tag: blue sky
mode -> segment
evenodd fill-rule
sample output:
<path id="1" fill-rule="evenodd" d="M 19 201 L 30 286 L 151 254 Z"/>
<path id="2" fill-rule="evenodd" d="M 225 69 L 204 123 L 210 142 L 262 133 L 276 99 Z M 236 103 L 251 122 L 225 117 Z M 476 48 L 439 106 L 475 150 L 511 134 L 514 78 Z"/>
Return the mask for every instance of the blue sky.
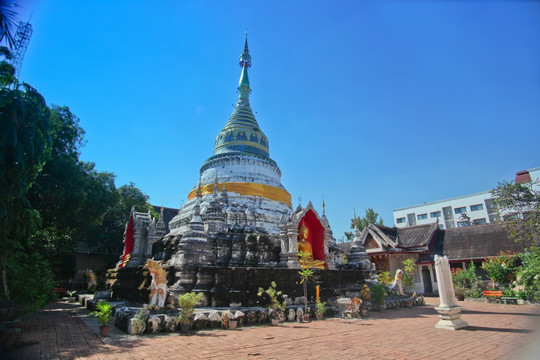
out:
<path id="1" fill-rule="evenodd" d="M 540 166 L 540 2 L 344 1 L 49 1 L 21 1 L 23 19 L 32 14 L 33 35 L 23 64 L 21 79 L 36 87 L 50 104 L 67 105 L 80 119 L 88 140 L 81 158 L 95 162 L 99 170 L 117 174 L 117 187 L 131 181 L 149 195 L 153 203 L 177 208 L 197 182 L 200 165 L 212 154 L 214 140 L 232 112 L 240 70 L 237 64 L 247 27 L 253 64 L 250 70 L 251 101 L 257 120 L 270 141 L 270 155 L 282 169 L 282 183 L 292 196 L 295 208 L 300 196 L 304 206 L 310 199 L 320 212 L 323 193 L 335 238 L 340 238 L 348 230 L 354 207 L 360 216 L 368 206 L 375 209 L 389 226 L 393 224 L 392 209 L 492 189 L 501 180 L 513 180 L 516 171 Z"/>

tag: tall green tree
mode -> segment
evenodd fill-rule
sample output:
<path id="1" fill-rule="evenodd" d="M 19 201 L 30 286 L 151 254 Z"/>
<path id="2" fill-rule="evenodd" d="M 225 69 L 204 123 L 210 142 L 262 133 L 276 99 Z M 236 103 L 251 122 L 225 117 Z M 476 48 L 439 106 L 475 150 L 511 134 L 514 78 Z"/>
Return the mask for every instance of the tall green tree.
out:
<path id="1" fill-rule="evenodd" d="M 8 257 L 30 245 L 29 241 L 30 237 L 39 225 L 39 215 L 32 207 L 27 198 L 27 192 L 45 163 L 50 151 L 49 123 L 50 111 L 43 97 L 32 87 L 25 83 L 21 85 L 17 84 L 14 77 L 9 75 L 14 74 L 14 68 L 5 58 L 0 64 L 0 78 L 4 80 L 0 88 L 0 190 L 0 246 L 0 264 L 2 271 L 2 281 L 5 299 L 10 299 L 7 277 L 8 277 Z M 1 53 L 7 53 L 4 47 Z"/>
<path id="2" fill-rule="evenodd" d="M 351 221 L 351 229 L 354 229 L 356 226 L 361 232 L 370 224 L 380 225 L 384 225 L 382 218 L 379 218 L 379 214 L 372 209 L 373 208 L 369 208 L 365 210 L 365 217 L 358 217 L 355 215 Z M 344 232 L 347 241 L 352 241 L 354 238 L 354 232 Z"/>
<path id="3" fill-rule="evenodd" d="M 41 215 L 43 226 L 34 237 L 34 242 L 46 256 L 56 256 L 66 252 L 71 252 L 76 242 L 89 236 L 95 227 L 101 226 L 105 213 L 119 201 L 114 182 L 114 174 L 97 172 L 93 163 L 79 161 L 80 149 L 84 142 L 84 131 L 79 125 L 79 119 L 66 107 L 52 106 L 50 119 L 52 144 L 50 157 L 36 179 L 34 186 L 29 190 L 29 200 Z"/>
<path id="4" fill-rule="evenodd" d="M 540 248 L 540 191 L 536 189 L 533 183 L 523 184 L 503 181 L 497 185 L 499 186 L 491 191 L 498 209 L 502 222 L 512 240 L 525 242 L 536 248 Z"/>

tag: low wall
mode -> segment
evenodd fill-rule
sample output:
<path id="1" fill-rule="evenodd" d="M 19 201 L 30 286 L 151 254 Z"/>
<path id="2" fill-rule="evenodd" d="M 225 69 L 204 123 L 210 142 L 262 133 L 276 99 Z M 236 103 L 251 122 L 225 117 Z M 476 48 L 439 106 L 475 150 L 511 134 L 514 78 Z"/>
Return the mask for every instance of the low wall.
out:
<path id="1" fill-rule="evenodd" d="M 277 289 L 293 299 L 303 296 L 303 287 L 300 283 L 299 269 L 240 267 L 221 268 L 215 267 L 182 268 L 170 266 L 163 267 L 167 273 L 167 284 L 169 291 L 176 295 L 190 291 L 201 292 L 205 294 L 205 305 L 214 307 L 229 306 L 232 302 L 246 306 L 265 306 L 269 300 L 257 296 L 258 287 L 268 288 L 271 282 L 276 281 Z M 314 269 L 314 279 L 308 283 L 308 299 L 315 298 L 315 285 L 320 285 L 320 296 L 323 301 L 353 291 L 358 291 L 368 278 L 369 272 L 358 270 L 322 270 Z M 110 270 L 107 275 L 107 279 L 113 291 L 113 298 L 122 299 L 141 304 L 148 303 L 151 280 L 148 270 L 141 266 L 134 268 L 126 268 Z"/>

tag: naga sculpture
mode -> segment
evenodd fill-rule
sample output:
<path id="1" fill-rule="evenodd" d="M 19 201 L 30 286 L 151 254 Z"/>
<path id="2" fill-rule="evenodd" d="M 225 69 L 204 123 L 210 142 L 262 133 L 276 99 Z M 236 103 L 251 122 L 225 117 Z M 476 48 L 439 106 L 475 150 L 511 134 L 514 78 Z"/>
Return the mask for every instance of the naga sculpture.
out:
<path id="1" fill-rule="evenodd" d="M 161 263 L 152 259 L 148 259 L 146 265 L 150 273 L 152 280 L 151 285 L 150 304 L 159 307 L 163 307 L 168 293 L 166 275 Z"/>

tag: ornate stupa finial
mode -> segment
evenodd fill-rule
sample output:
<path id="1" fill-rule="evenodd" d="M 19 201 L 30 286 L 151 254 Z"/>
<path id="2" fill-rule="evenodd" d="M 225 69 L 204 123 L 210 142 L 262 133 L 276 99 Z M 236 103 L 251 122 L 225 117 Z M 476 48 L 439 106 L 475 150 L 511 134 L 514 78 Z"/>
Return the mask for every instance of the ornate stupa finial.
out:
<path id="1" fill-rule="evenodd" d="M 251 56 L 249 52 L 246 33 L 244 48 L 241 54 L 239 63 L 242 69 L 240 78 L 237 90 L 239 95 L 236 105 L 229 119 L 222 130 L 217 136 L 214 147 L 214 155 L 219 156 L 223 154 L 232 153 L 252 155 L 259 157 L 269 158 L 269 143 L 267 138 L 260 128 L 256 120 L 250 105 L 250 95 L 251 91 L 247 68 L 251 67 Z"/>
<path id="2" fill-rule="evenodd" d="M 247 38 L 247 31 L 246 29 L 245 36 L 245 42 L 242 54 L 240 55 L 239 62 L 240 67 L 245 68 L 243 67 L 247 68 L 251 67 L 251 56 L 249 53 L 248 43 Z"/>
<path id="3" fill-rule="evenodd" d="M 358 226 L 358 222 L 355 210 L 355 208 L 353 208 L 353 220 L 354 226 L 357 230 Z"/>
<path id="4" fill-rule="evenodd" d="M 247 40 L 247 31 L 246 36 L 244 47 L 241 56 L 240 54 L 240 59 L 239 64 L 242 69 L 241 77 L 240 77 L 238 90 L 239 94 L 239 101 L 249 106 L 249 95 L 251 91 L 247 69 L 251 67 L 251 56 L 249 52 Z"/>

